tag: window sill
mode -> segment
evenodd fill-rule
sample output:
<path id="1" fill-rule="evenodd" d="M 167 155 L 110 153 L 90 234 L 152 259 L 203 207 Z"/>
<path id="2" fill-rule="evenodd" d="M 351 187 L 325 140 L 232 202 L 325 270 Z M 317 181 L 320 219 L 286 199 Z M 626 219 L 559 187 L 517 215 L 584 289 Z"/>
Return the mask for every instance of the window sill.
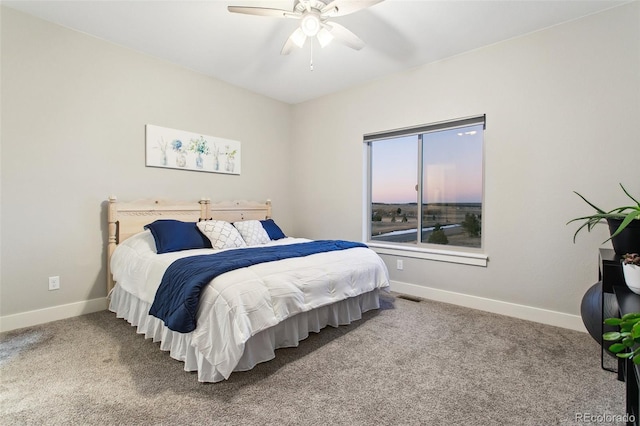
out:
<path id="1" fill-rule="evenodd" d="M 477 266 L 486 267 L 488 263 L 488 256 L 484 254 L 459 251 L 433 249 L 418 247 L 404 247 L 396 245 L 383 244 L 375 242 L 367 242 L 366 244 L 378 254 L 391 255 L 403 257 L 431 260 L 470 265 Z"/>

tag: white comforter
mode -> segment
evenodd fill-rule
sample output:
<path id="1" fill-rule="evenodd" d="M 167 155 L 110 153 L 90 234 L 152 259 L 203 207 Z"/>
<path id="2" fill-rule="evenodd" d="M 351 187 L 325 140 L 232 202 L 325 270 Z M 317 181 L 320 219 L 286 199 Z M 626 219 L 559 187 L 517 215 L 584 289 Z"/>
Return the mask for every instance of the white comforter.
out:
<path id="1" fill-rule="evenodd" d="M 294 315 L 381 288 L 389 287 L 388 272 L 384 263 L 376 253 L 366 248 L 351 249 L 316 254 L 309 256 L 259 264 L 222 274 L 210 282 L 203 291 L 197 316 L 197 327 L 192 333 L 191 344 L 227 379 L 243 354 L 245 342 L 252 336 Z M 121 288 L 144 302 L 151 304 L 166 268 L 176 259 L 188 256 L 219 252 L 215 250 L 201 249 L 156 255 L 154 241 L 150 231 L 145 231 L 126 240 L 117 247 L 111 259 L 111 269 L 114 279 Z M 268 245 L 290 244 L 310 241 L 305 239 L 287 238 L 274 241 Z"/>

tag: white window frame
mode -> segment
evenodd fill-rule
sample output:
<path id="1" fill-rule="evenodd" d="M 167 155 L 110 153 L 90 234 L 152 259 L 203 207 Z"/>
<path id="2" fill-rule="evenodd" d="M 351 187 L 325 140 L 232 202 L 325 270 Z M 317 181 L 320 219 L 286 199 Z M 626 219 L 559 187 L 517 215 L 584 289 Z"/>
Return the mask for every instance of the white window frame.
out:
<path id="1" fill-rule="evenodd" d="M 482 155 L 483 170 L 482 221 L 481 248 L 477 249 L 453 246 L 447 249 L 436 248 L 437 245 L 425 243 L 389 243 L 370 240 L 372 215 L 371 184 L 372 173 L 371 166 L 371 143 L 375 141 L 397 137 L 423 134 L 436 131 L 465 127 L 476 124 L 483 124 L 483 129 L 486 129 L 486 115 L 479 115 L 470 117 L 406 128 L 368 134 L 363 136 L 364 148 L 364 179 L 365 185 L 363 199 L 365 207 L 363 211 L 363 226 L 362 233 L 364 242 L 371 248 L 379 254 L 456 263 L 468 265 L 486 267 L 488 263 L 488 256 L 484 251 L 485 226 L 484 175 L 485 144 L 483 139 Z M 417 177 L 419 188 L 417 202 L 421 209 L 422 203 L 422 179 Z M 420 213 L 417 226 L 421 227 Z M 423 144 L 419 143 L 420 151 Z"/>

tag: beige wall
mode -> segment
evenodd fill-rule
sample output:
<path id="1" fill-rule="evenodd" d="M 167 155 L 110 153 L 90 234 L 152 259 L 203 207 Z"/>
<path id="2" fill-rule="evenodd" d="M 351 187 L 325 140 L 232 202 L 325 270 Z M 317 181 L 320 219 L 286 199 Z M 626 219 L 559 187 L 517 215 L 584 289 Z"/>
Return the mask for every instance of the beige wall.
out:
<path id="1" fill-rule="evenodd" d="M 2 263 L 0 317 L 104 297 L 106 273 L 104 246 L 106 239 L 104 200 L 112 193 L 124 201 L 145 197 L 193 200 L 206 196 L 214 200 L 241 198 L 260 200 L 272 198 L 274 215 L 286 230 L 292 227 L 288 148 L 291 107 L 171 64 L 29 16 L 7 8 L 2 8 L 2 130 L 1 199 Z M 242 176 L 145 168 L 145 124 L 153 124 L 237 140 L 242 142 Z M 48 292 L 48 276 L 61 276 L 61 290 Z"/>
<path id="2" fill-rule="evenodd" d="M 404 260 L 404 271 L 396 271 L 394 257 L 385 256 L 393 280 L 438 290 L 427 294 L 452 292 L 573 315 L 578 315 L 581 296 L 597 279 L 598 246 L 607 237 L 605 228 L 580 236 L 576 245 L 571 242 L 575 226 L 564 226 L 569 219 L 591 213 L 572 191 L 577 190 L 601 205 L 615 207 L 628 201 L 617 186 L 619 181 L 640 197 L 640 141 L 637 124 L 640 113 L 640 3 L 635 3 L 467 53 L 297 106 L 293 112 L 294 198 L 298 207 L 294 232 L 311 238 L 361 238 L 363 199 L 363 134 L 486 113 L 485 158 L 485 212 L 484 241 L 490 264 L 486 268 L 414 259 Z"/>
<path id="3" fill-rule="evenodd" d="M 574 228 L 565 226 L 566 220 L 588 212 L 571 191 L 576 189 L 605 206 L 626 202 L 616 186 L 621 181 L 635 194 L 640 194 L 640 156 L 636 123 L 640 113 L 640 3 L 635 3 L 389 77 L 294 107 L 279 103 L 167 63 L 2 7 L 1 146 L 1 247 L 0 318 L 56 307 L 104 298 L 105 198 L 112 193 L 125 201 L 145 196 L 191 199 L 207 196 L 215 200 L 234 198 L 273 199 L 275 216 L 289 234 L 317 238 L 361 239 L 363 198 L 363 134 L 478 114 L 487 114 L 484 248 L 490 259 L 488 268 L 406 259 L 403 272 L 394 270 L 395 259 L 386 255 L 393 280 L 442 291 L 448 291 L 577 316 L 582 293 L 597 279 L 597 246 L 607 237 L 604 229 L 581 236 L 575 246 L 571 241 Z M 242 141 L 242 176 L 144 168 L 144 125 L 148 123 L 193 131 Z M 47 291 L 47 276 L 61 275 L 61 290 Z"/>

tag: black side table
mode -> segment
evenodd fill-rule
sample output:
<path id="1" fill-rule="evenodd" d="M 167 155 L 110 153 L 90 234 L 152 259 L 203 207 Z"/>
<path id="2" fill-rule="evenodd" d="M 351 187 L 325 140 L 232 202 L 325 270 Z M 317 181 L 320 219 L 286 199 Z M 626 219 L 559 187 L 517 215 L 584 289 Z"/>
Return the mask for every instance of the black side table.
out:
<path id="1" fill-rule="evenodd" d="M 601 327 L 601 331 L 600 336 L 608 331 L 616 331 L 617 327 L 604 326 L 605 312 L 605 294 L 614 294 L 614 286 L 619 286 L 626 287 L 621 264 L 621 257 L 615 254 L 614 250 L 601 248 L 599 251 L 600 260 L 599 271 L 599 279 L 602 284 L 601 311 L 601 319 L 600 323 Z M 601 353 L 601 368 L 605 370 L 615 372 L 614 368 L 609 368 L 604 366 L 605 348 L 605 342 L 602 340 Z M 619 380 L 623 380 L 621 371 L 622 361 L 618 358 L 618 376 Z"/>

